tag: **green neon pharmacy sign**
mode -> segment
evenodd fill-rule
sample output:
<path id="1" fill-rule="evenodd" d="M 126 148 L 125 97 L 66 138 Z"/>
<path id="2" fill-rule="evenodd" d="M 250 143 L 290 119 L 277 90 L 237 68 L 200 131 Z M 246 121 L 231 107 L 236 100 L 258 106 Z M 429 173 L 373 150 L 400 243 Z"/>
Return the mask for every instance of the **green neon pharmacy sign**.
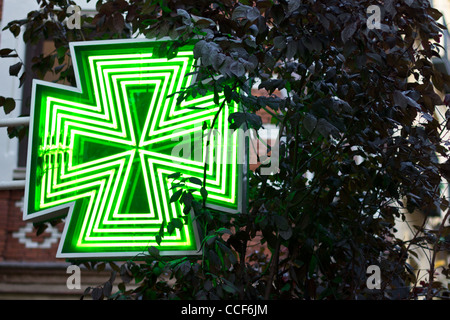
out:
<path id="1" fill-rule="evenodd" d="M 149 246 L 157 246 L 162 255 L 180 255 L 199 254 L 201 239 L 192 215 L 188 215 L 186 224 L 170 233 L 165 226 L 171 221 L 184 217 L 182 205 L 178 202 L 169 202 L 173 192 L 171 174 L 180 173 L 185 177 L 194 177 L 203 181 L 204 166 L 206 162 L 206 189 L 208 193 L 207 206 L 225 212 L 242 212 L 241 194 L 245 193 L 244 187 L 243 164 L 239 164 L 240 153 L 238 132 L 232 133 L 228 123 L 228 116 L 239 109 L 236 104 L 225 104 L 215 122 L 213 139 L 218 139 L 208 149 L 202 126 L 205 121 L 210 127 L 219 108 L 214 102 L 213 93 L 188 99 L 177 105 L 177 92 L 189 86 L 194 79 L 195 62 L 192 42 L 179 49 L 178 55 L 170 60 L 155 56 L 161 42 L 135 39 L 71 43 L 70 47 L 77 84 L 76 88 L 42 81 L 34 81 L 32 95 L 29 151 L 25 197 L 24 220 L 39 222 L 66 216 L 65 226 L 56 257 L 71 259 L 96 258 L 132 258 L 148 250 Z M 200 144 L 201 156 L 194 159 L 173 153 L 174 148 L 185 135 L 192 137 L 192 143 Z M 164 234 L 159 245 L 155 239 L 163 225 Z M 190 187 L 199 189 L 193 195 L 200 199 L 200 186 L 192 182 Z"/>

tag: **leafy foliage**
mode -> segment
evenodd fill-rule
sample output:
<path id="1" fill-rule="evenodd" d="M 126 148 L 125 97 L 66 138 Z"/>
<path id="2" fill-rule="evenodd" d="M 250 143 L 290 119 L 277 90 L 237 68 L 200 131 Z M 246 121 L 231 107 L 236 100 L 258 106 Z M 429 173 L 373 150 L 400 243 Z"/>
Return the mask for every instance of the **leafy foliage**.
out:
<path id="1" fill-rule="evenodd" d="M 217 1 L 165 0 L 97 1 L 97 13 L 94 17 L 82 16 L 82 30 L 68 30 L 65 26 L 67 1 L 42 1 L 40 10 L 30 12 L 25 19 L 11 22 L 6 27 L 17 37 L 22 28 L 24 42 L 33 43 L 41 39 L 53 39 L 56 49 L 51 55 L 34 57 L 32 69 L 38 78 L 53 70 L 61 79 L 74 83 L 71 63 L 64 65 L 69 41 L 126 37 L 141 35 L 151 38 L 169 37 L 177 41 L 170 45 L 162 44 L 159 55 L 174 56 L 184 40 L 199 37 L 194 54 L 202 60 L 197 72 L 198 82 L 180 94 L 180 100 L 212 90 L 217 94 L 224 91 L 227 102 L 239 102 L 245 110 L 230 117 L 232 126 L 262 127 L 262 121 L 256 113 L 264 109 L 281 130 L 279 171 L 271 176 L 261 175 L 260 168 L 250 174 L 249 203 L 248 212 L 232 215 L 212 211 L 193 199 L 181 182 L 171 201 L 181 201 L 187 213 L 192 209 L 205 235 L 202 245 L 203 256 L 198 259 L 184 257 L 177 259 L 159 256 L 157 248 L 149 248 L 148 254 L 118 266 L 111 264 L 122 280 L 116 293 L 111 292 L 112 280 L 97 288 L 87 288 L 93 298 L 198 299 L 365 299 L 405 299 L 417 296 L 417 281 L 407 262 L 412 244 L 431 244 L 435 251 L 448 248 L 448 226 L 434 230 L 435 237 L 417 236 L 409 243 L 395 237 L 395 222 L 416 210 L 426 212 L 447 210 L 449 201 L 438 190 L 442 179 L 449 176 L 448 164 L 439 162 L 437 156 L 448 159 L 448 145 L 443 139 L 450 112 L 439 94 L 449 88 L 450 77 L 435 68 L 431 59 L 439 56 L 442 27 L 437 21 L 442 15 L 425 0 L 385 0 L 381 29 L 367 29 L 367 9 L 371 5 L 382 5 L 378 1 L 333 0 L 301 1 L 297 0 Z M 380 265 L 382 270 L 382 289 L 367 290 L 365 269 L 371 264 Z M 442 291 L 432 277 L 421 287 L 429 299 Z M 23 65 L 16 63 L 10 67 L 10 74 L 17 77 Z M 257 96 L 251 88 L 256 83 L 267 95 Z M 15 107 L 4 99 L 0 101 L 7 112 Z M 12 49 L 2 49 L 1 57 L 12 54 Z M 425 235 L 433 233 L 421 226 L 418 231 Z M 181 228 L 183 221 L 177 221 L 171 228 Z M 125 288 L 134 279 L 134 289 Z M 433 259 L 430 274 L 435 272 Z"/>

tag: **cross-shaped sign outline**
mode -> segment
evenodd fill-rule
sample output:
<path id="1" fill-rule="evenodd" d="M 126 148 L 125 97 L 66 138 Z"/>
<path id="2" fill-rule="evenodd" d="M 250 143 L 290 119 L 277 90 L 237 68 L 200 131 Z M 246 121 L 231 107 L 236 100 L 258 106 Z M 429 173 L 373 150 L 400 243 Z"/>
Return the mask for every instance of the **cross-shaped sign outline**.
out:
<path id="1" fill-rule="evenodd" d="M 89 62 L 89 66 L 93 72 L 93 70 L 97 71 L 98 75 L 91 74 L 92 79 L 96 79 L 96 75 L 98 81 L 104 81 L 102 88 L 102 96 L 98 95 L 95 98 L 97 105 L 92 107 L 89 112 L 97 112 L 97 118 L 100 114 L 110 120 L 108 125 L 113 127 L 119 135 L 116 142 L 120 142 L 125 143 L 127 140 L 130 144 L 130 147 L 138 147 L 137 150 L 126 151 L 118 156 L 107 159 L 110 166 L 119 168 L 116 174 L 113 169 L 105 173 L 104 171 L 97 176 L 98 179 L 104 175 L 110 175 L 110 181 L 102 180 L 104 185 L 99 184 L 99 190 L 103 188 L 104 191 L 108 188 L 115 190 L 119 189 L 123 190 L 123 185 L 121 186 L 112 183 L 114 175 L 120 176 L 129 174 L 133 158 L 138 158 L 135 154 L 139 154 L 139 160 L 142 166 L 144 173 L 144 177 L 153 176 L 154 180 L 158 180 L 162 186 L 163 175 L 167 176 L 175 171 L 170 170 L 170 165 L 167 160 L 167 153 L 162 157 L 149 150 L 143 150 L 142 147 L 158 141 L 158 130 L 162 132 L 171 132 L 164 125 L 165 123 L 178 125 L 181 129 L 180 122 L 181 121 L 175 122 L 170 117 L 166 118 L 162 117 L 158 123 L 163 125 L 159 128 L 155 117 L 153 117 L 154 122 L 150 123 L 150 113 L 158 110 L 158 108 L 162 108 L 171 116 L 183 114 L 183 113 L 188 114 L 189 108 L 181 109 L 171 108 L 169 111 L 167 104 L 159 103 L 157 107 L 154 106 L 149 108 L 148 118 L 145 123 L 139 143 L 137 141 L 135 132 L 136 124 L 128 126 L 129 131 L 127 135 L 125 122 L 132 123 L 129 105 L 125 110 L 125 118 L 121 112 L 115 113 L 114 107 L 107 98 L 116 95 L 116 101 L 120 101 L 120 97 L 126 96 L 126 89 L 127 85 L 138 85 L 145 81 L 151 82 L 153 79 L 148 79 L 144 76 L 148 71 L 150 76 L 147 78 L 152 78 L 150 70 L 153 66 L 146 64 L 147 70 L 141 66 L 140 66 L 142 70 L 140 70 L 138 80 L 134 79 L 134 84 L 123 70 L 115 73 L 114 63 L 108 63 L 111 59 L 111 55 L 104 54 L 110 58 L 105 58 L 105 61 L 102 61 L 103 65 L 99 63 L 96 64 L 92 62 L 97 58 L 91 56 Z M 41 144 L 39 152 L 38 152 L 32 148 L 33 139 L 34 131 L 33 125 L 41 125 L 38 120 L 35 119 L 30 125 L 30 133 L 29 156 L 27 168 L 27 180 L 25 200 L 24 220 L 41 221 L 50 219 L 62 215 L 67 214 L 67 221 L 64 229 L 63 236 L 58 249 L 57 257 L 72 258 L 82 258 L 129 257 L 137 255 L 137 250 L 123 251 L 115 251 L 101 252 L 97 251 L 87 252 L 67 252 L 64 246 L 68 236 L 73 236 L 73 229 L 71 235 L 69 231 L 74 212 L 78 213 L 80 209 L 76 208 L 78 202 L 76 200 L 81 198 L 79 197 L 70 202 L 67 201 L 67 199 L 63 200 L 61 204 L 46 206 L 49 208 L 38 208 L 41 210 L 28 210 L 32 207 L 30 199 L 35 200 L 36 197 L 28 199 L 33 192 L 29 189 L 33 187 L 33 177 L 34 179 L 34 187 L 36 187 L 36 183 L 39 179 L 33 176 L 31 166 L 36 159 L 32 160 L 32 154 L 36 157 L 36 153 L 41 153 L 41 157 L 53 157 L 53 163 L 56 169 L 51 169 L 52 160 L 47 161 L 47 166 L 42 176 L 46 176 L 46 172 L 50 172 L 53 170 L 58 170 L 57 165 L 57 158 L 66 157 L 69 159 L 67 168 L 63 166 L 59 172 L 55 172 L 52 178 L 44 177 L 41 182 L 47 180 L 49 186 L 59 178 L 64 181 L 65 170 L 68 169 L 67 176 L 74 173 L 68 173 L 75 167 L 73 163 L 74 141 L 77 140 L 77 135 L 80 135 L 80 132 L 76 133 L 74 122 L 69 116 L 63 117 L 54 110 L 59 108 L 53 108 L 52 111 L 57 113 L 52 114 L 59 120 L 52 122 L 53 126 L 52 128 L 48 127 L 48 120 L 46 123 L 45 132 L 56 132 L 55 137 L 51 137 L 58 142 L 52 141 L 44 141 L 49 139 L 48 135 Z M 41 88 L 55 88 L 56 90 L 61 89 L 68 93 L 72 92 L 76 94 L 86 94 L 86 90 L 89 84 L 81 83 L 80 79 L 79 68 L 86 68 L 86 62 L 81 59 L 80 58 L 79 52 L 83 50 L 77 50 L 80 48 L 86 49 L 88 45 L 93 48 L 97 46 L 101 48 L 107 45 L 135 45 L 145 43 L 154 45 L 158 41 L 140 40 L 128 40 L 98 41 L 92 41 L 80 43 L 71 43 L 70 48 L 72 57 L 75 57 L 74 62 L 74 67 L 77 85 L 76 88 L 64 86 L 57 84 L 49 84 L 48 82 L 38 81 L 33 82 L 32 108 L 36 105 L 36 92 Z M 233 192 L 237 193 L 233 195 L 234 207 L 226 207 L 220 205 L 220 201 L 210 204 L 209 206 L 215 209 L 227 211 L 238 212 L 242 211 L 242 201 L 239 196 L 245 194 L 245 186 L 241 183 L 246 181 L 243 172 L 245 166 L 234 164 L 235 165 L 233 173 L 235 173 L 233 180 L 237 187 Z M 193 225 L 191 220 L 190 223 L 189 230 L 187 230 L 188 226 L 184 226 L 186 234 L 190 233 L 192 237 L 190 240 L 192 241 L 190 250 L 176 250 L 176 248 L 172 250 L 166 250 L 162 249 L 161 254 L 178 255 L 195 254 L 199 254 L 200 245 L 200 240 L 195 222 Z M 104 225 L 108 224 L 108 216 L 102 216 L 98 215 L 95 224 L 92 220 L 88 228 L 86 222 L 83 228 L 92 230 L 99 232 L 105 232 L 99 227 L 103 223 Z M 229 111 L 221 116 L 220 120 L 218 121 L 219 132 L 224 133 L 224 127 L 226 130 L 227 116 L 232 111 L 231 107 Z M 201 126 L 201 122 L 211 119 L 212 112 L 217 111 L 217 105 L 216 109 L 210 108 L 209 112 L 198 108 L 193 109 L 199 113 L 203 112 L 206 116 L 200 120 L 196 119 Z M 178 204 L 168 204 L 168 196 L 170 197 L 172 191 L 169 188 L 168 194 L 165 198 L 164 209 L 167 218 L 167 211 L 171 211 L 168 206 L 174 207 Z M 214 165 L 208 165 L 208 173 L 210 174 L 225 167 L 225 163 L 220 169 L 220 164 L 214 163 Z M 121 205 L 116 203 L 115 210 L 112 210 L 113 214 L 109 216 L 118 219 L 122 218 L 117 208 Z M 94 126 L 91 131 L 98 130 L 115 131 L 110 128 L 103 127 L 94 121 L 93 123 L 98 126 Z M 167 81 L 163 82 L 153 81 L 155 86 L 159 85 L 172 86 L 175 84 L 173 82 Z M 231 187 L 224 185 L 224 179 L 223 175 L 221 180 L 213 182 L 218 183 L 222 190 Z M 104 198 L 101 204 L 98 200 L 95 205 L 99 208 L 103 208 L 107 206 L 107 202 Z M 155 218 L 155 212 L 151 213 L 144 213 L 141 217 L 146 216 L 149 218 Z M 182 168 L 187 171 L 193 169 L 185 165 L 179 164 L 178 168 Z M 184 131 L 180 130 L 171 136 L 171 138 L 182 135 Z M 54 101 L 48 102 L 49 98 L 45 103 L 57 105 L 58 103 L 63 104 L 61 101 Z M 108 80 L 112 81 L 113 89 L 104 85 Z M 236 152 L 242 152 L 242 148 L 237 148 L 238 137 L 235 141 Z M 140 60 L 151 59 L 151 57 L 146 57 L 142 55 L 135 60 Z M 105 161 L 103 164 L 100 160 L 98 163 L 92 162 L 90 164 L 101 165 L 106 165 L 105 170 L 107 166 Z M 86 166 L 78 169 L 89 171 L 90 170 L 95 171 L 84 164 Z M 92 198 L 96 195 L 87 193 L 82 196 Z M 160 74 L 163 79 L 167 74 L 167 66 L 163 68 L 166 74 Z M 174 60 L 169 60 L 167 65 L 168 65 L 179 59 L 178 55 Z M 66 129 L 72 126 L 72 130 L 62 130 L 63 134 L 61 135 L 62 126 Z M 147 177 L 146 184 L 147 192 L 150 189 Z M 183 74 L 193 70 L 187 70 L 190 68 L 184 68 Z M 207 98 L 203 97 L 198 100 L 203 103 Z M 32 109 L 31 119 L 34 119 L 34 109 Z M 154 245 L 154 241 L 147 241 L 147 244 Z M 124 99 L 123 104 L 129 103 L 128 99 Z M 145 135 L 145 131 L 150 131 L 152 134 Z M 103 104 L 101 107 L 99 101 L 103 98 Z M 122 95 L 118 94 L 119 84 Z M 140 236 L 134 236 L 133 239 L 137 240 Z M 195 102 L 189 102 L 188 100 L 187 104 L 192 103 L 195 107 Z M 183 50 L 180 50 L 181 54 L 180 57 L 184 56 L 183 55 Z M 169 94 L 175 92 L 173 87 Z M 178 233 L 184 229 L 180 229 L 175 231 Z M 43 191 L 46 188 L 41 188 L 41 196 Z M 126 59 L 133 59 L 132 55 Z M 133 69 L 126 72 L 133 73 Z M 121 127 L 122 131 L 118 131 L 116 130 Z M 83 112 L 84 110 L 80 108 L 79 112 Z M 211 186 L 207 182 L 207 188 Z M 163 213 L 159 212 L 159 218 Z M 154 176 L 157 171 L 158 177 Z M 167 39 L 162 39 L 162 41 L 167 41 Z M 61 177 L 56 177 L 58 173 Z M 126 60 L 123 64 L 127 65 Z M 61 110 L 65 109 L 62 105 Z M 189 79 L 187 83 L 193 80 Z M 137 218 L 135 215 L 131 218 Z M 184 54 L 188 55 L 191 53 L 185 53 Z M 93 205 L 91 200 L 90 206 Z M 225 150 L 222 154 L 226 154 Z M 175 159 L 170 159 L 168 160 L 172 161 Z M 126 179 L 122 179 L 123 183 Z M 169 168 L 164 168 L 164 166 L 169 167 Z M 80 244 L 80 239 L 77 240 Z M 90 115 L 83 115 L 88 117 Z M 223 134 L 224 137 L 228 135 Z M 128 157 L 128 164 L 126 160 Z M 163 59 L 157 58 L 162 61 Z M 176 89 L 180 89 L 178 86 Z M 64 118 L 64 121 L 60 120 Z M 68 133 L 72 131 L 70 135 Z M 214 167 L 215 164 L 217 168 Z M 110 231 L 115 231 L 111 229 Z"/>

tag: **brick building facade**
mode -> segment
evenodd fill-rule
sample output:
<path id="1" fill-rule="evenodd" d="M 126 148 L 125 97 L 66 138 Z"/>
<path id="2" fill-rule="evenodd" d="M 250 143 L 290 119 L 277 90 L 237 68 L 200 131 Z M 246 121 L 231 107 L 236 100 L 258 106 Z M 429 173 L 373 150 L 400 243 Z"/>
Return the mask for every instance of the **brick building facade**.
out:
<path id="1" fill-rule="evenodd" d="M 32 223 L 23 221 L 22 216 L 23 190 L 2 190 L 0 193 L 0 261 L 31 261 L 35 262 L 44 261 L 48 262 L 53 261 L 57 261 L 55 258 L 58 244 L 61 233 L 60 226 L 46 230 L 41 236 L 36 236 L 36 231 L 33 227 Z"/>
<path id="2" fill-rule="evenodd" d="M 57 259 L 56 254 L 63 227 L 62 223 L 54 227 L 49 227 L 40 235 L 36 236 L 36 230 L 30 222 L 24 222 L 22 218 L 22 210 L 24 190 L 0 190 L 0 299 L 79 299 L 86 287 L 99 285 L 105 282 L 110 276 L 109 271 L 100 272 L 88 270 L 82 267 L 81 272 L 81 289 L 69 289 L 66 282 L 71 273 L 67 273 L 67 267 L 71 264 L 63 259 Z"/>

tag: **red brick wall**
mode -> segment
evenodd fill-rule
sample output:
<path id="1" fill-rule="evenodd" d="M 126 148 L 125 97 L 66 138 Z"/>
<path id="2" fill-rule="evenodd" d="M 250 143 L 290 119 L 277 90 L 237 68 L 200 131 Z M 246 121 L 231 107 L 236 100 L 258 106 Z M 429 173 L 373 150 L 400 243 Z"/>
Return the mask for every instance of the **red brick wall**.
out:
<path id="1" fill-rule="evenodd" d="M 28 261 L 33 262 L 44 261 L 48 262 L 57 261 L 65 261 L 62 259 L 55 259 L 59 241 L 52 243 L 50 248 L 27 248 L 23 242 L 22 244 L 14 233 L 19 231 L 19 229 L 26 226 L 27 222 L 23 221 L 23 214 L 20 207 L 16 203 L 23 201 L 23 190 L 13 190 L 9 191 L 0 191 L 0 261 Z M 51 235 L 46 231 L 38 237 L 35 235 L 36 229 L 31 232 L 27 233 L 27 240 L 40 243 Z M 63 226 L 62 225 L 57 227 L 61 231 Z"/>

